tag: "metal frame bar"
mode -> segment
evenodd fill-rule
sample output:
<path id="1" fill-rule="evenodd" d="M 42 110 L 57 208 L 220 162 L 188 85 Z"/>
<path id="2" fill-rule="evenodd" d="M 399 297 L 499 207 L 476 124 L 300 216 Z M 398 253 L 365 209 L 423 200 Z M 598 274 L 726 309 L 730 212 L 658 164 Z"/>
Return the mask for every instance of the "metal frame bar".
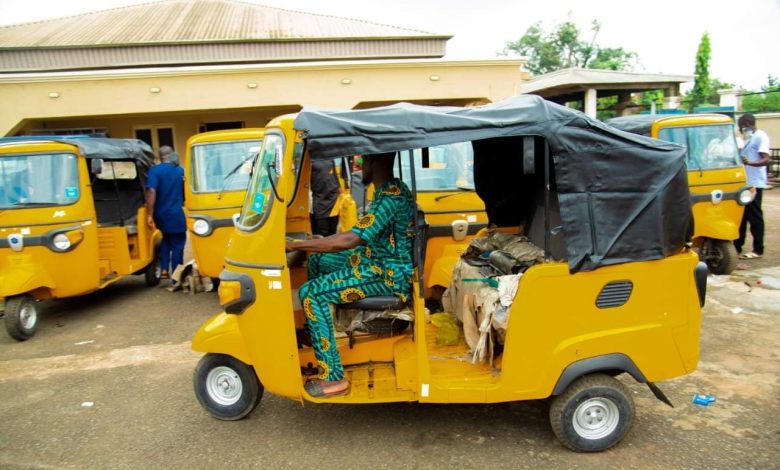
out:
<path id="1" fill-rule="evenodd" d="M 407 150 L 410 166 L 411 187 L 413 199 L 415 204 L 414 213 L 414 229 L 415 239 L 418 239 L 418 243 L 415 244 L 416 248 L 414 251 L 415 263 L 417 267 L 420 296 L 424 298 L 424 260 L 420 259 L 420 255 L 421 251 L 419 245 L 419 239 L 420 231 L 417 222 L 417 194 L 416 179 L 414 161 L 414 154 L 413 150 Z M 399 153 L 399 164 L 400 162 L 400 151 Z"/>
<path id="2" fill-rule="evenodd" d="M 544 214 L 545 218 L 544 255 L 545 261 L 550 261 L 551 239 L 550 215 L 551 199 L 550 176 L 550 163 L 549 146 L 545 139 L 544 150 L 544 181 L 545 201 Z"/>

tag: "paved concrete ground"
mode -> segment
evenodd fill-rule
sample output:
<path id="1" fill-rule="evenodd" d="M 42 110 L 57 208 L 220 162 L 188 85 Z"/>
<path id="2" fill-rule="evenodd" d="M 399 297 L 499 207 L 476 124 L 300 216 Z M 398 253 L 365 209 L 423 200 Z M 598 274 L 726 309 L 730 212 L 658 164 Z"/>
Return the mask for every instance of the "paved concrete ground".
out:
<path id="1" fill-rule="evenodd" d="M 676 405 L 673 410 L 654 399 L 645 387 L 625 380 L 634 394 L 638 411 L 633 429 L 617 448 L 595 455 L 574 454 L 557 443 L 549 427 L 544 401 L 483 406 L 402 404 L 373 406 L 302 405 L 267 394 L 253 414 L 240 422 L 222 422 L 211 418 L 198 404 L 192 391 L 192 372 L 199 356 L 189 350 L 189 339 L 200 324 L 220 308 L 215 294 L 188 295 L 145 286 L 142 279 L 127 279 L 103 291 L 80 298 L 45 303 L 39 331 L 31 340 L 21 344 L 0 333 L 0 468 L 303 468 L 441 468 L 445 466 L 492 468 L 678 468 L 685 469 L 780 468 L 780 366 L 780 292 L 758 284 L 762 277 L 780 278 L 778 235 L 780 231 L 780 189 L 765 193 L 770 255 L 729 277 L 712 278 L 702 327 L 701 360 L 696 373 L 660 385 Z M 694 392 L 715 394 L 717 402 L 705 408 L 689 403 Z"/>

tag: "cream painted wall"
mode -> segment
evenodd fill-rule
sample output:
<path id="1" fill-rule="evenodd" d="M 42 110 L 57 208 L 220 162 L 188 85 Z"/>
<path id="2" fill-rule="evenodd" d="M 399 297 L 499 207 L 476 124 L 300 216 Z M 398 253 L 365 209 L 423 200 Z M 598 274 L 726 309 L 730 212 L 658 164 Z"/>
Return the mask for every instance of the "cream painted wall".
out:
<path id="1" fill-rule="evenodd" d="M 96 126 L 101 122 L 116 137 L 126 137 L 133 125 L 174 122 L 177 128 L 176 143 L 187 139 L 185 135 L 194 129 L 204 113 L 212 120 L 219 120 L 211 112 L 233 121 L 236 114 L 243 114 L 247 125 L 263 125 L 268 115 L 254 116 L 256 108 L 294 108 L 305 105 L 345 109 L 366 101 L 443 100 L 471 97 L 495 101 L 514 95 L 518 85 L 525 77 L 520 68 L 522 60 L 496 59 L 484 61 L 398 61 L 304 64 L 224 68 L 190 68 L 173 70 L 72 73 L 0 77 L 0 135 L 10 135 L 42 123 L 50 127 Z M 57 93 L 59 97 L 51 98 L 49 93 Z"/>
<path id="2" fill-rule="evenodd" d="M 780 148 L 780 113 L 766 113 L 764 114 L 756 114 L 756 123 L 758 128 L 764 130 L 769 135 L 771 148 Z"/>
<path id="3" fill-rule="evenodd" d="M 252 110 L 241 110 L 214 112 L 198 111 L 184 114 L 180 113 L 161 113 L 137 116 L 100 117 L 76 119 L 60 119 L 53 121 L 45 121 L 46 128 L 66 129 L 71 128 L 105 128 L 111 137 L 120 138 L 135 138 L 134 130 L 136 127 L 159 126 L 172 126 L 174 130 L 175 150 L 183 155 L 187 139 L 193 135 L 198 133 L 199 125 L 209 122 L 244 121 L 244 127 L 264 127 L 267 122 L 278 115 L 298 111 L 297 106 L 287 108 L 259 108 Z M 22 132 L 27 133 L 35 129 L 43 129 L 41 121 L 35 121 L 23 127 Z"/>

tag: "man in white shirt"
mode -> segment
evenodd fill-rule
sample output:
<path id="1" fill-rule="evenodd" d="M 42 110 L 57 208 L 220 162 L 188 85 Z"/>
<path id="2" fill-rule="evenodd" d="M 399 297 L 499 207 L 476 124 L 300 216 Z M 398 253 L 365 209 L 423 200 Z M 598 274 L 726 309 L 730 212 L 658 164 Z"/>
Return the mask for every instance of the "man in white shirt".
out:
<path id="1" fill-rule="evenodd" d="M 764 251 L 764 223 L 761 205 L 763 189 L 767 188 L 767 170 L 770 160 L 770 139 L 764 131 L 757 129 L 754 115 L 748 113 L 741 116 L 738 121 L 738 126 L 745 142 L 744 146 L 740 153 L 742 162 L 745 166 L 748 185 L 755 189 L 755 199 L 745 207 L 739 231 L 739 237 L 734 243 L 740 259 L 749 259 L 760 258 Z M 748 222 L 753 240 L 753 252 L 742 253 L 742 248 L 746 240 L 746 233 Z"/>

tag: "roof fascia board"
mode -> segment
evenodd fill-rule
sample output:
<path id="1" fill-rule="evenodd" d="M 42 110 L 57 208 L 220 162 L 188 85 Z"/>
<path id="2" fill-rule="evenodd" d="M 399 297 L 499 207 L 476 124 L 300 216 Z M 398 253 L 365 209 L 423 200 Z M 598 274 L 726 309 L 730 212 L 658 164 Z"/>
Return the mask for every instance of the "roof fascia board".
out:
<path id="1" fill-rule="evenodd" d="M 354 70 L 384 68 L 408 68 L 439 67 L 443 68 L 501 66 L 520 68 L 526 60 L 513 58 L 514 59 L 494 59 L 460 60 L 446 59 L 376 60 L 292 63 L 256 64 L 217 66 L 161 67 L 137 69 L 116 69 L 96 71 L 33 72 L 23 73 L 0 73 L 0 83 L 22 83 L 105 80 L 202 75 L 216 75 L 250 73 L 274 73 L 294 71 Z"/>

